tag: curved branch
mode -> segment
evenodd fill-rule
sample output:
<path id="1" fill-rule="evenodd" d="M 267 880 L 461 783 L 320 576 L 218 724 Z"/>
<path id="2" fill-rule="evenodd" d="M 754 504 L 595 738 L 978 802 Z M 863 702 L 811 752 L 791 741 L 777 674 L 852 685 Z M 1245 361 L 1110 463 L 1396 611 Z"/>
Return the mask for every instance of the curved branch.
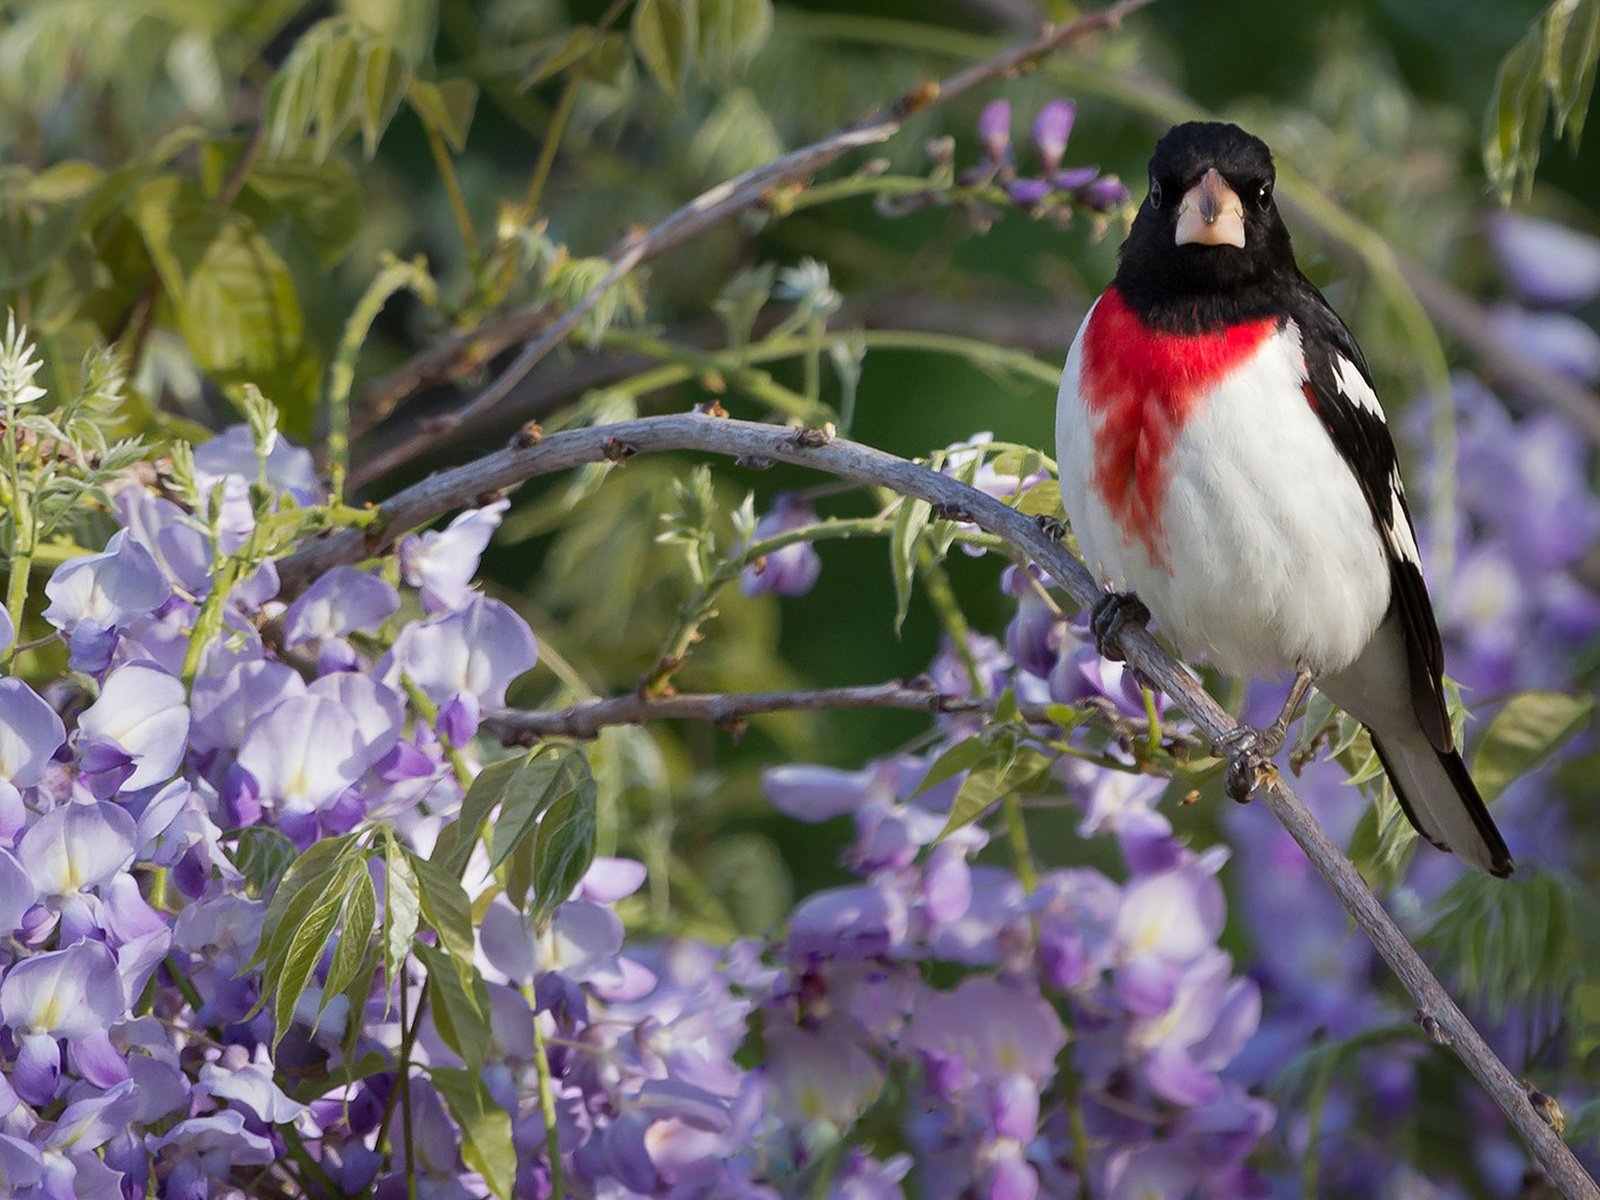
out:
<path id="1" fill-rule="evenodd" d="M 896 135 L 907 118 L 939 106 L 987 82 L 1013 74 L 1042 57 L 1093 32 L 1119 27 L 1124 19 L 1153 0 L 1122 0 L 1061 26 L 1045 25 L 1037 35 L 939 82 L 924 84 L 880 111 L 706 191 L 638 237 L 626 240 L 607 253 L 612 265 L 608 273 L 573 306 L 560 314 L 550 305 L 514 313 L 433 347 L 383 380 L 370 404 L 388 412 L 411 390 L 466 361 L 481 362 L 528 336 L 532 339 L 490 385 L 458 409 L 425 421 L 419 430 L 350 471 L 350 485 L 356 488 L 400 465 L 428 447 L 440 433 L 446 433 L 496 405 L 547 354 L 568 337 L 587 313 L 634 268 L 728 217 L 761 204 L 773 188 L 811 176 L 853 148 L 881 143 Z"/>
<path id="2" fill-rule="evenodd" d="M 939 511 L 973 521 L 1039 563 L 1084 607 L 1094 604 L 1101 590 L 1086 568 L 1032 519 L 988 495 L 937 472 L 870 447 L 834 438 L 831 430 L 795 429 L 700 415 L 682 415 L 644 419 L 566 432 L 535 440 L 531 432 L 510 447 L 423 481 L 383 503 L 372 531 L 340 531 L 282 561 L 279 572 L 287 595 L 298 591 L 331 565 L 359 561 L 386 548 L 403 532 L 475 499 L 539 475 L 606 460 L 620 464 L 636 453 L 688 450 L 730 456 L 750 463 L 780 461 L 808 466 L 840 477 L 927 501 Z M 1268 807 L 1296 840 L 1410 994 L 1433 1040 L 1447 1042 L 1505 1115 L 1537 1163 L 1568 1200 L 1600 1200 L 1600 1190 L 1530 1099 L 1529 1093 L 1491 1049 L 1405 937 L 1353 866 L 1291 789 L 1269 767 L 1259 785 Z M 1130 664 L 1175 701 L 1213 742 L 1235 731 L 1237 723 L 1204 689 L 1194 674 L 1167 652 L 1147 629 L 1125 631 L 1121 643 Z"/>

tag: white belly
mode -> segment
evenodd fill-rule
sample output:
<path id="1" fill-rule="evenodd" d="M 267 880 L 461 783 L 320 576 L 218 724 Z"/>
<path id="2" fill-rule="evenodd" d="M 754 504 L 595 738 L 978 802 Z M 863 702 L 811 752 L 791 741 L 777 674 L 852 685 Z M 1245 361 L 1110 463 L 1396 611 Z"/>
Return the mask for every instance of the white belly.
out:
<path id="1" fill-rule="evenodd" d="M 1291 324 L 1270 337 L 1244 367 L 1216 383 L 1179 433 L 1173 446 L 1169 485 L 1160 509 L 1164 539 L 1155 555 L 1140 538 L 1120 528 L 1094 486 L 1093 415 L 1078 396 L 1083 330 L 1070 351 L 1058 400 L 1057 443 L 1064 506 L 1086 563 L 1109 588 L 1136 592 L 1184 656 L 1206 659 L 1227 673 L 1252 676 L 1277 675 L 1303 662 L 1319 674 L 1347 667 L 1368 643 L 1390 604 L 1390 578 L 1384 548 L 1355 475 L 1344 462 L 1300 389 L 1305 373 L 1297 329 Z"/>

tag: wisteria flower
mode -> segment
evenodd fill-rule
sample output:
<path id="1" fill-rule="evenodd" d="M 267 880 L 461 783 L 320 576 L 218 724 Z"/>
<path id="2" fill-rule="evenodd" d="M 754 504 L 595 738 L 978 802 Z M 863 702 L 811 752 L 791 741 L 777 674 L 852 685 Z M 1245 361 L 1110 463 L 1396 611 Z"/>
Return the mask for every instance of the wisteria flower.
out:
<path id="1" fill-rule="evenodd" d="M 30 787 L 38 783 L 52 757 L 66 739 L 65 727 L 56 711 L 27 684 L 14 676 L 0 677 L 0 784 L 14 789 Z"/>
<path id="2" fill-rule="evenodd" d="M 765 554 L 741 571 L 740 586 L 745 595 L 754 596 L 770 592 L 785 596 L 797 596 L 809 592 L 816 582 L 821 570 L 820 557 L 811 542 L 798 541 Z M 752 539 L 758 543 L 793 530 L 817 524 L 817 514 L 809 502 L 790 493 L 783 493 L 774 498 L 772 508 L 757 522 Z"/>
<path id="3" fill-rule="evenodd" d="M 194 448 L 197 486 L 203 496 L 230 477 L 246 485 L 257 478 L 260 467 L 252 431 L 247 424 L 235 424 Z M 280 435 L 275 435 L 265 459 L 266 482 L 276 490 L 287 493 L 300 505 L 313 504 L 323 498 L 324 491 L 317 477 L 310 451 L 292 445 Z"/>
<path id="4" fill-rule="evenodd" d="M 312 639 L 339 638 L 353 632 L 375 630 L 400 607 L 400 597 L 392 586 L 367 572 L 341 566 L 332 569 L 320 577 L 292 603 L 283 618 L 285 645 L 292 646 Z"/>
<path id="5" fill-rule="evenodd" d="M 127 626 L 136 618 L 153 612 L 171 597 L 172 589 L 158 564 L 147 549 L 124 530 L 113 535 L 103 552 L 72 559 L 58 567 L 44 588 L 51 603 L 42 615 L 71 641 L 74 663 L 96 674 L 110 664 L 118 630 Z"/>
<path id="6" fill-rule="evenodd" d="M 83 768 L 100 796 L 108 796 L 120 790 L 137 790 L 166 782 L 175 773 L 184 753 L 191 720 L 182 681 L 152 663 L 136 662 L 115 669 L 105 680 L 99 699 L 80 716 L 79 725 Z"/>
<path id="7" fill-rule="evenodd" d="M 1535 304 L 1574 308 L 1600 292 L 1600 239 L 1553 222 L 1509 212 L 1496 213 L 1488 222 L 1489 241 L 1499 259 L 1502 271 L 1524 299 Z"/>
<path id="8" fill-rule="evenodd" d="M 400 633 L 382 667 L 384 680 L 393 686 L 404 676 L 438 706 L 454 740 L 463 741 L 475 731 L 482 708 L 503 704 L 507 686 L 537 661 L 537 647 L 532 633 L 522 618 L 502 602 L 475 595 L 463 607 L 407 626 Z"/>
<path id="9" fill-rule="evenodd" d="M 20 1096 L 38 1106 L 55 1096 L 61 1077 L 59 1038 L 70 1043 L 78 1069 L 91 1081 L 108 1087 L 129 1076 L 125 1062 L 109 1041 L 109 1027 L 124 1015 L 126 1003 L 115 959 L 106 945 L 84 939 L 63 950 L 41 953 L 11 966 L 0 983 L 0 1019 L 20 1044 L 13 1082 Z"/>
<path id="10" fill-rule="evenodd" d="M 403 538 L 397 549 L 402 575 L 407 583 L 420 589 L 424 610 L 430 612 L 448 611 L 461 607 L 473 593 L 471 582 L 476 574 L 480 559 L 510 505 L 509 500 L 502 499 L 457 515 L 443 531 L 430 530 Z"/>

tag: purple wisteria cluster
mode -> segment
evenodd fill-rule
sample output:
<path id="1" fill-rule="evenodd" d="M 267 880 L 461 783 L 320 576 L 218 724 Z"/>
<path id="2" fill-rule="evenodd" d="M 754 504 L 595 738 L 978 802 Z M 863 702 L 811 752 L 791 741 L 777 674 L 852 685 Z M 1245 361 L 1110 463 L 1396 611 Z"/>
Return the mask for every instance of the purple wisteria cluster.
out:
<path id="1" fill-rule="evenodd" d="M 856 831 L 845 858 L 862 882 L 813 894 L 798 906 L 790 921 L 783 973 L 767 1004 L 762 1027 L 775 1098 L 789 1112 L 844 1128 L 870 1111 L 891 1124 L 897 1142 L 917 1165 L 916 1194 L 940 1199 L 976 1195 L 1002 1200 L 1077 1194 L 1243 1197 L 1266 1194 L 1245 1160 L 1276 1119 L 1273 1106 L 1228 1079 L 1226 1069 L 1257 1028 L 1260 995 L 1216 943 L 1224 925 L 1224 898 L 1216 876 L 1225 853 L 1196 854 L 1179 843 L 1154 807 L 1165 781 L 1103 768 L 1072 773 L 1065 785 L 1084 806 L 1081 833 L 1114 833 L 1121 839 L 1127 876 L 1119 882 L 1090 867 L 1047 871 L 1028 889 L 1011 868 L 972 864 L 988 836 L 971 824 L 939 841 L 960 777 L 920 789 L 934 756 L 885 758 L 857 772 L 799 765 L 768 770 L 765 788 L 778 809 L 807 822 L 848 814 Z"/>
<path id="2" fill-rule="evenodd" d="M 73 675 L 40 694 L 15 676 L 0 680 L 0 916 L 7 934 L 0 984 L 1 1179 L 9 1196 L 202 1197 L 234 1188 L 253 1195 L 284 1194 L 279 1165 L 288 1153 L 310 1178 L 334 1180 L 354 1195 L 376 1178 L 398 1179 L 404 1163 L 374 1150 L 394 1080 L 394 1007 L 380 982 L 365 1007 L 391 1016 L 365 1024 L 346 996 L 322 997 L 314 981 L 289 1027 L 277 1027 L 263 1001 L 259 949 L 266 895 L 297 847 L 377 821 L 426 846 L 462 795 L 445 751 L 471 738 L 483 707 L 502 703 L 507 683 L 534 663 L 536 646 L 526 625 L 511 609 L 467 587 L 499 508 L 468 512 L 442 532 L 408 540 L 402 571 L 416 599 L 377 575 L 339 567 L 285 606 L 270 561 L 240 573 L 219 569 L 281 501 L 306 506 L 322 499 L 307 455 L 277 438 L 268 451 L 241 425 L 194 451 L 194 479 L 214 519 L 209 529 L 177 504 L 127 480 L 112 496 L 120 527 L 103 551 L 67 561 L 47 583 L 45 618 L 67 645 Z M 360 1080 L 333 1086 L 354 1052 L 380 1056 Z M 219 616 L 219 636 L 201 647 L 190 636 L 210 612 Z M 265 872 L 245 850 L 281 846 Z M 419 720 L 409 691 L 426 698 L 435 720 Z M 16 635 L 8 619 L 0 630 L 0 650 Z"/>
<path id="3" fill-rule="evenodd" d="M 1103 175 L 1095 165 L 1063 167 L 1062 162 L 1076 118 L 1076 103 L 1067 99 L 1053 99 L 1038 110 L 1031 124 L 1031 139 L 1037 155 L 1037 176 L 1019 175 L 1011 136 L 1012 114 L 1010 102 L 1002 98 L 988 103 L 979 116 L 977 129 L 983 160 L 958 178 L 963 185 L 997 182 L 1016 206 L 1032 209 L 1051 197 L 1069 199 L 1097 213 L 1108 212 L 1130 201 L 1130 190 L 1114 175 Z"/>
<path id="4" fill-rule="evenodd" d="M 986 230 L 1006 206 L 1068 226 L 1077 209 L 1093 215 L 1096 230 L 1104 231 L 1111 214 L 1127 205 L 1132 195 L 1117 175 L 1102 173 L 1097 165 L 1067 165 L 1063 162 L 1077 114 L 1076 102 L 1061 97 L 1045 103 L 1034 116 L 1030 129 L 1035 174 L 1020 173 L 1012 132 L 1013 113 L 1010 101 L 1001 97 L 986 105 L 976 121 L 979 160 L 958 172 L 956 139 L 946 136 L 928 142 L 927 151 L 934 169 L 933 186 L 906 192 L 886 191 L 878 195 L 877 210 L 885 216 L 900 216 L 931 205 L 955 204 L 964 210 L 977 230 Z"/>
<path id="5" fill-rule="evenodd" d="M 981 823 L 946 829 L 967 771 L 925 785 L 944 753 L 980 728 L 971 717 L 949 717 L 933 749 L 878 760 L 857 771 L 796 764 L 767 770 L 764 789 L 778 810 L 807 823 L 848 816 L 855 830 L 842 862 L 861 882 L 814 893 L 797 906 L 759 1011 L 770 1101 L 804 1132 L 794 1151 L 801 1165 L 849 1129 L 869 1129 L 888 1157 L 870 1158 L 854 1139 L 840 1196 L 988 1197 L 1003 1200 L 1087 1193 L 1114 1197 L 1266 1195 L 1266 1185 L 1247 1160 L 1277 1119 L 1274 1106 L 1242 1085 L 1231 1066 L 1259 1027 L 1260 992 L 1218 945 L 1226 908 L 1216 875 L 1227 854 L 1187 848 L 1157 806 L 1169 783 L 1112 757 L 1099 764 L 1063 755 L 1050 770 L 1050 787 L 1077 809 L 1079 836 L 1115 838 L 1120 878 L 1086 867 L 1047 871 L 1025 884 L 1021 865 L 997 866 Z M 963 654 L 948 642 L 928 672 L 941 695 L 1011 692 L 1024 705 L 1086 704 L 1133 722 L 1166 712 L 1164 698 L 1147 695 L 1121 665 L 1102 660 L 1041 575 L 1011 567 L 1003 582 L 1018 607 L 1002 641 L 969 633 Z M 984 434 L 948 451 L 947 467 L 995 496 L 1013 499 L 1038 480 L 999 466 Z"/>

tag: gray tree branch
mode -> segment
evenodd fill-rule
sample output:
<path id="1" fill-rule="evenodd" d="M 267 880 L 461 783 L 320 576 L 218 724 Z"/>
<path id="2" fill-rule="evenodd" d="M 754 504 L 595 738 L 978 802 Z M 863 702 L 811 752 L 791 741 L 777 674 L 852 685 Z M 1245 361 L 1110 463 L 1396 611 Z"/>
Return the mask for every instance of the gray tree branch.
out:
<path id="1" fill-rule="evenodd" d="M 635 694 L 578 702 L 556 710 L 497 709 L 484 717 L 482 729 L 506 745 L 531 745 L 535 740 L 558 736 L 585 739 L 596 737 L 605 727 L 666 719 L 706 721 L 717 725 L 738 727 L 750 716 L 786 712 L 811 712 L 869 708 L 919 711 L 937 714 L 986 714 L 995 711 L 996 698 L 953 695 L 936 691 L 931 681 L 922 676 L 906 681 L 822 689 L 740 693 L 683 694 L 656 697 Z M 1148 730 L 1144 722 L 1130 719 L 1108 708 L 1094 713 L 1096 724 L 1123 738 L 1142 737 Z M 1046 704 L 1017 703 L 1018 714 L 1026 721 L 1035 724 L 1053 724 Z M 1162 737 L 1165 742 L 1195 742 L 1189 734 L 1163 728 Z"/>
<path id="2" fill-rule="evenodd" d="M 279 571 L 286 593 L 297 592 L 328 567 L 362 560 L 384 549 L 405 531 L 474 500 L 532 477 L 605 460 L 620 464 L 639 452 L 689 451 L 725 455 L 747 463 L 788 462 L 927 501 L 945 514 L 971 520 L 1041 565 L 1080 605 L 1091 606 L 1101 592 L 1088 570 L 1033 520 L 992 497 L 928 468 L 862 445 L 834 438 L 830 430 L 797 429 L 698 415 L 650 418 L 558 433 L 546 438 L 523 437 L 517 444 L 404 489 L 380 507 L 380 522 L 368 531 L 345 530 L 325 538 L 282 561 Z M 1269 767 L 1258 784 L 1266 804 L 1295 839 L 1409 993 L 1434 1041 L 1447 1042 L 1505 1115 L 1534 1160 L 1567 1200 L 1600 1200 L 1600 1190 L 1529 1097 L 1529 1091 L 1498 1058 L 1393 921 L 1351 863 L 1281 777 Z M 1147 630 L 1132 630 L 1121 638 L 1130 663 L 1180 706 L 1214 742 L 1235 731 L 1237 723 Z"/>

